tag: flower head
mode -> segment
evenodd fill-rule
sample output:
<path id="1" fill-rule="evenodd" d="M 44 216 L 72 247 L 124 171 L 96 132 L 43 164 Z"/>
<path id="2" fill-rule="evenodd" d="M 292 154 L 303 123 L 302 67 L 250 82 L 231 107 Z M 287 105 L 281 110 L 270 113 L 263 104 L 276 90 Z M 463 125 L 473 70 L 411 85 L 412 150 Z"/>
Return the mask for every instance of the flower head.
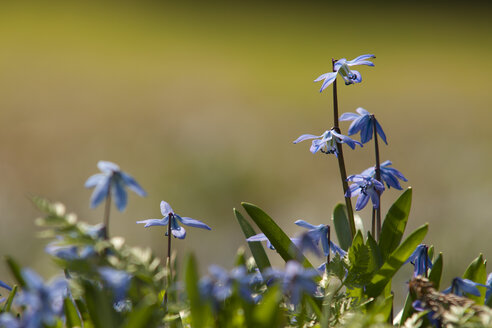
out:
<path id="1" fill-rule="evenodd" d="M 337 143 L 343 143 L 347 144 L 350 148 L 354 149 L 356 144 L 363 146 L 360 142 L 354 140 L 347 136 L 341 134 L 337 132 L 333 129 L 325 131 L 321 136 L 317 136 L 310 134 L 306 134 L 302 135 L 293 142 L 295 144 L 310 139 L 314 139 L 310 148 L 310 151 L 314 154 L 319 151 L 326 154 L 334 154 L 338 157 L 338 150 Z"/>
<path id="2" fill-rule="evenodd" d="M 383 141 L 387 144 L 386 136 L 381 126 L 374 116 L 362 107 L 360 107 L 355 110 L 358 114 L 350 112 L 342 114 L 340 117 L 340 121 L 353 121 L 350 126 L 348 130 L 348 135 L 354 135 L 360 131 L 361 135 L 361 142 L 364 144 L 371 140 L 373 136 L 373 125 L 375 120 L 376 127 L 376 131 Z"/>
<path id="3" fill-rule="evenodd" d="M 486 287 L 485 285 L 478 283 L 472 281 L 468 279 L 464 279 L 459 277 L 453 278 L 452 285 L 442 292 L 446 294 L 452 293 L 458 296 L 465 296 L 465 293 L 470 294 L 476 296 L 480 296 L 480 292 L 477 287 L 478 286 Z"/>
<path id="4" fill-rule="evenodd" d="M 145 227 L 156 226 L 167 226 L 169 223 L 171 226 L 171 232 L 173 236 L 180 239 L 184 239 L 186 235 L 186 230 L 178 224 L 180 223 L 188 226 L 210 230 L 212 229 L 209 226 L 202 222 L 188 217 L 182 217 L 175 213 L 169 204 L 162 200 L 160 206 L 163 217 L 162 219 L 152 219 L 137 221 L 137 224 L 145 224 L 144 228 Z"/>
<path id="5" fill-rule="evenodd" d="M 432 268 L 432 263 L 428 255 L 428 247 L 424 244 L 420 244 L 410 256 L 405 263 L 411 262 L 414 266 L 414 277 L 421 275 L 426 275 L 428 269 Z"/>
<path id="6" fill-rule="evenodd" d="M 373 208 L 379 208 L 379 194 L 383 192 L 385 188 L 383 184 L 375 179 L 369 176 L 363 175 L 357 174 L 359 175 L 352 175 L 347 178 L 347 182 L 348 181 L 354 182 L 348 189 L 345 196 L 350 197 L 359 196 L 357 200 L 355 209 L 358 211 L 362 210 L 366 205 L 370 198 L 373 204 Z"/>
<path id="7" fill-rule="evenodd" d="M 56 278 L 46 285 L 40 276 L 32 270 L 24 269 L 22 275 L 26 283 L 24 290 L 17 299 L 18 304 L 26 307 L 22 321 L 26 323 L 25 327 L 40 327 L 44 324 L 51 327 L 56 322 L 56 318 L 62 315 L 63 311 L 63 300 L 67 293 L 67 283 L 65 279 L 61 278 Z"/>
<path id="8" fill-rule="evenodd" d="M 114 163 L 106 161 L 99 161 L 97 165 L 102 172 L 89 177 L 85 184 L 86 188 L 95 188 L 91 198 L 90 206 L 93 208 L 98 205 L 111 193 L 114 199 L 115 204 L 119 211 L 123 211 L 127 204 L 127 194 L 125 188 L 126 187 L 143 197 L 146 196 L 146 192 L 142 188 L 131 176 L 120 170 L 119 166 Z"/>
<path id="9" fill-rule="evenodd" d="M 121 308 L 124 303 L 127 292 L 129 288 L 132 277 L 130 274 L 125 271 L 121 270 L 117 270 L 110 267 L 103 267 L 98 269 L 98 271 L 105 285 L 112 291 L 113 295 L 113 306 L 117 309 Z"/>
<path id="10" fill-rule="evenodd" d="M 323 74 L 316 79 L 315 82 L 323 81 L 320 91 L 321 92 L 331 84 L 333 83 L 338 75 L 342 76 L 342 77 L 346 85 L 348 85 L 362 82 L 362 77 L 358 71 L 352 70 L 348 67 L 359 65 L 374 66 L 374 63 L 366 59 L 375 58 L 375 55 L 369 54 L 365 54 L 367 55 L 362 55 L 348 62 L 345 58 L 339 60 L 334 63 L 334 72 L 330 72 Z"/>
<path id="11" fill-rule="evenodd" d="M 387 184 L 388 188 L 392 187 L 399 190 L 403 190 L 398 180 L 408 181 L 402 173 L 395 168 L 389 167 L 393 163 L 388 160 L 380 164 L 380 171 L 381 179 Z M 375 168 L 374 166 L 367 169 L 360 174 L 368 176 L 375 177 Z"/>
<path id="12" fill-rule="evenodd" d="M 342 257 L 346 255 L 346 252 L 337 245 L 330 240 L 329 241 L 327 235 L 329 230 L 329 226 L 322 224 L 316 226 L 309 223 L 303 220 L 296 220 L 295 224 L 304 228 L 308 229 L 308 233 L 317 245 L 321 242 L 323 250 L 325 256 L 328 256 L 329 252 L 338 253 Z"/>
<path id="13" fill-rule="evenodd" d="M 289 293 L 291 298 L 291 302 L 296 305 L 300 302 L 303 292 L 312 295 L 316 293 L 317 289 L 317 284 L 313 281 L 313 277 L 318 276 L 318 272 L 314 269 L 305 269 L 298 261 L 291 260 L 286 263 L 285 271 L 270 269 L 268 269 L 264 275 L 272 279 L 281 281 L 284 292 Z"/>

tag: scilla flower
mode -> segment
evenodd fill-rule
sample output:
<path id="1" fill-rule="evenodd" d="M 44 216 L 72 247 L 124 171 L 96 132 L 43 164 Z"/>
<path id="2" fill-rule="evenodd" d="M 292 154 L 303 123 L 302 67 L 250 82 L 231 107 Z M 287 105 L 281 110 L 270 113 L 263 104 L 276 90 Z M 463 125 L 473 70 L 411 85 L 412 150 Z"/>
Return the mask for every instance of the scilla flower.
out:
<path id="1" fill-rule="evenodd" d="M 173 236 L 180 239 L 184 239 L 186 235 L 185 229 L 178 224 L 180 223 L 188 226 L 210 230 L 212 229 L 209 226 L 202 222 L 188 217 L 182 217 L 175 213 L 169 204 L 165 201 L 161 201 L 160 208 L 161 208 L 161 212 L 164 217 L 161 219 L 150 219 L 141 221 L 137 221 L 137 224 L 145 224 L 144 228 L 145 227 L 156 226 L 167 226 L 169 223 L 171 226 L 171 232 Z"/>
<path id="2" fill-rule="evenodd" d="M 350 112 L 342 114 L 340 117 L 340 121 L 353 121 L 350 126 L 348 130 L 348 135 L 354 135 L 360 131 L 361 141 L 364 144 L 371 140 L 373 136 L 373 125 L 375 120 L 376 127 L 376 131 L 383 141 L 387 144 L 386 136 L 381 126 L 374 116 L 364 108 L 360 107 L 355 110 L 358 114 Z"/>
<path id="3" fill-rule="evenodd" d="M 142 197 L 146 196 L 146 192 L 141 187 L 131 176 L 120 170 L 119 166 L 114 163 L 106 161 L 99 161 L 97 165 L 102 172 L 89 177 L 85 184 L 85 188 L 95 188 L 91 198 L 90 206 L 93 208 L 98 205 L 111 193 L 114 199 L 115 204 L 119 211 L 123 211 L 127 204 L 127 193 L 124 187 L 127 187 Z"/>
<path id="4" fill-rule="evenodd" d="M 309 234 L 315 243 L 317 244 L 321 243 L 325 257 L 329 255 L 330 249 L 334 253 L 338 253 L 342 257 L 346 255 L 346 252 L 333 242 L 328 240 L 328 236 L 327 235 L 329 227 L 328 225 L 321 224 L 316 226 L 309 223 L 303 220 L 298 220 L 294 223 L 297 225 L 307 229 Z"/>
<path id="5" fill-rule="evenodd" d="M 385 189 L 383 184 L 372 177 L 358 174 L 359 175 L 351 175 L 346 180 L 354 183 L 350 186 L 346 193 L 345 197 L 350 197 L 359 196 L 357 200 L 355 209 L 358 211 L 362 210 L 366 205 L 370 198 L 373 204 L 373 208 L 379 208 L 379 197 L 378 193 L 382 193 Z"/>
<path id="6" fill-rule="evenodd" d="M 453 279 L 452 284 L 450 287 L 443 291 L 444 294 L 447 294 L 452 293 L 458 296 L 465 296 L 465 294 L 470 294 L 476 296 L 481 296 L 480 292 L 477 287 L 479 286 L 486 287 L 485 285 L 478 283 L 472 281 L 468 279 L 464 279 L 459 277 Z"/>
<path id="7" fill-rule="evenodd" d="M 414 277 L 421 275 L 427 276 L 427 270 L 432 268 L 432 263 L 428 255 L 428 246 L 424 244 L 420 244 L 410 256 L 405 263 L 409 262 L 414 265 Z"/>
<path id="8" fill-rule="evenodd" d="M 310 151 L 314 154 L 319 151 L 323 153 L 330 154 L 334 154 L 338 157 L 338 150 L 337 143 L 343 143 L 347 144 L 350 148 L 354 149 L 356 144 L 360 145 L 362 147 L 361 143 L 350 138 L 337 132 L 333 129 L 325 131 L 322 135 L 318 136 L 310 134 L 306 134 L 302 135 L 293 142 L 295 144 L 305 140 L 314 139 L 310 148 Z"/>
<path id="9" fill-rule="evenodd" d="M 374 66 L 374 63 L 366 59 L 375 58 L 375 55 L 369 54 L 365 55 L 362 55 L 348 62 L 345 58 L 343 58 L 335 62 L 334 67 L 334 72 L 330 72 L 323 74 L 316 79 L 315 82 L 323 81 L 320 91 L 321 92 L 331 84 L 333 83 L 338 75 L 342 76 L 342 77 L 346 85 L 348 85 L 362 82 L 362 77 L 358 71 L 352 70 L 348 67 L 352 66 L 361 65 Z"/>
<path id="10" fill-rule="evenodd" d="M 389 167 L 393 163 L 388 160 L 380 164 L 380 173 L 382 181 L 384 181 L 388 187 L 388 188 L 392 187 L 399 190 L 403 190 L 398 180 L 408 181 L 402 173 L 395 168 Z M 360 174 L 365 175 L 375 177 L 375 168 L 374 166 L 367 169 Z"/>

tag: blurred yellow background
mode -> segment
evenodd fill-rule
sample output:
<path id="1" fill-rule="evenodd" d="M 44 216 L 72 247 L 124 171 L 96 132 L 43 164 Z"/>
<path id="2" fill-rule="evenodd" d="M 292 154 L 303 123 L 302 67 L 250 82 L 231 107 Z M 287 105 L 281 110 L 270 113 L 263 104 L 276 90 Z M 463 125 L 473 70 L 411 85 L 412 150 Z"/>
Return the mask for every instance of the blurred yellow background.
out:
<path id="1" fill-rule="evenodd" d="M 292 222 L 301 218 L 314 224 L 329 223 L 332 207 L 343 199 L 335 157 L 309 153 L 309 141 L 294 146 L 291 142 L 304 133 L 320 134 L 332 126 L 331 88 L 319 95 L 320 84 L 312 80 L 331 69 L 331 57 L 352 59 L 361 54 L 374 53 L 376 68 L 362 67 L 363 84 L 339 87 L 340 112 L 354 111 L 359 105 L 376 114 L 388 137 L 389 145 L 382 148 L 382 160 L 390 159 L 406 176 L 415 193 L 408 229 L 430 222 L 430 230 L 426 240 L 444 253 L 446 275 L 443 287 L 481 252 L 492 257 L 491 222 L 492 92 L 489 81 L 492 71 L 492 33 L 489 7 L 427 4 L 423 3 L 334 5 L 327 2 L 301 2 L 277 4 L 242 2 L 227 3 L 185 2 L 176 3 L 127 2 L 2 2 L 0 13 L 0 214 L 0 254 L 14 256 L 22 265 L 32 267 L 47 276 L 56 272 L 43 250 L 46 241 L 37 238 L 33 219 L 40 215 L 28 199 L 32 194 L 63 202 L 83 220 L 100 223 L 104 207 L 89 209 L 90 190 L 83 188 L 86 178 L 97 172 L 96 163 L 100 160 L 114 161 L 139 181 L 149 195 L 143 199 L 130 192 L 129 205 L 123 214 L 112 209 L 110 234 L 123 236 L 130 244 L 151 247 L 160 257 L 165 255 L 164 228 L 145 229 L 135 223 L 139 219 L 160 218 L 159 202 L 166 199 L 177 213 L 202 220 L 213 228 L 212 232 L 189 228 L 186 240 L 175 242 L 180 256 L 190 251 L 197 253 L 204 274 L 206 264 L 215 263 L 231 268 L 237 248 L 246 244 L 231 210 L 245 200 L 263 207 L 291 236 L 300 230 Z M 370 145 L 356 151 L 346 150 L 349 174 L 357 174 L 374 163 Z M 383 211 L 401 194 L 393 189 L 384 192 Z M 12 281 L 4 262 L 0 264 L 0 280 Z M 409 265 L 400 275 L 403 282 L 412 273 Z M 370 210 L 360 213 L 369 228 Z M 345 133 L 349 123 L 343 123 L 342 129 Z"/>

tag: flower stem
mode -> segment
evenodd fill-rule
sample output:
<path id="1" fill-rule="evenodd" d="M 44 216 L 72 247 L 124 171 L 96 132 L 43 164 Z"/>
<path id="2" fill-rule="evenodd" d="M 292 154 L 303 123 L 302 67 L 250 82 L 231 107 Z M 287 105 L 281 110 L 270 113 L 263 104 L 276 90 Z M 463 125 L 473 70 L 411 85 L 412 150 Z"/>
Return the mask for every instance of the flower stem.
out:
<path id="1" fill-rule="evenodd" d="M 331 246 L 330 231 L 330 227 L 331 226 L 327 225 L 327 238 L 329 247 L 328 252 L 328 254 L 326 258 L 325 272 L 328 273 L 328 266 L 330 262 L 330 256 Z"/>
<path id="2" fill-rule="evenodd" d="M 379 182 L 384 183 L 381 181 L 380 162 L 379 150 L 378 141 L 378 136 L 377 131 L 376 120 L 374 115 L 371 115 L 371 117 L 373 125 L 374 141 L 375 149 L 375 158 L 376 162 L 375 171 L 375 177 Z M 377 241 L 379 241 L 381 230 L 381 204 L 380 200 L 381 196 L 381 194 L 378 190 L 377 195 L 378 193 L 379 204 L 375 211 L 376 213 L 377 235 Z"/>
<path id="3" fill-rule="evenodd" d="M 171 259 L 171 223 L 173 219 L 173 215 L 171 213 L 169 216 L 168 228 L 167 232 L 168 238 L 168 250 L 166 262 L 167 269 L 167 273 L 170 277 L 172 276 Z M 167 311 L 167 307 L 168 295 L 170 286 L 169 282 L 165 293 L 163 302 L 165 310 Z M 168 282 L 172 279 L 167 279 Z"/>
<path id="4" fill-rule="evenodd" d="M 342 144 L 336 143 L 338 154 L 337 158 L 341 177 L 344 196 L 347 210 L 347 214 L 352 237 L 353 238 L 356 232 L 354 216 L 352 205 L 351 198 L 346 196 L 348 188 L 347 176 L 346 171 L 343 153 L 343 149 Z M 338 114 L 338 106 L 337 87 L 337 83 L 336 78 L 333 84 L 333 103 L 334 123 L 334 127 L 333 127 L 336 132 L 340 133 Z M 333 70 L 335 73 L 335 64 L 336 60 L 332 59 Z"/>
<path id="5" fill-rule="evenodd" d="M 111 186 L 109 186 L 108 189 L 105 206 L 104 218 L 103 237 L 105 240 L 109 239 L 109 220 L 110 214 L 111 194 Z"/>

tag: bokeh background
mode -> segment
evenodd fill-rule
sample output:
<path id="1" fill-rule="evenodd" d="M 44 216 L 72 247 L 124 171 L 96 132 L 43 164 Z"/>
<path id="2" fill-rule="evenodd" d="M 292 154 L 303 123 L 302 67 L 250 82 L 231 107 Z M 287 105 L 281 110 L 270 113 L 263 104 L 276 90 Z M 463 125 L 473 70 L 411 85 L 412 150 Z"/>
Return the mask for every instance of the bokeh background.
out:
<path id="1" fill-rule="evenodd" d="M 431 228 L 425 241 L 444 253 L 446 286 L 481 252 L 492 257 L 491 231 L 492 139 L 492 90 L 489 82 L 492 71 L 492 31 L 488 5 L 414 2 L 333 4 L 327 1 L 286 2 L 281 4 L 257 2 L 38 2 L 20 1 L 0 4 L 0 255 L 13 255 L 22 265 L 32 267 L 48 277 L 56 271 L 43 249 L 46 241 L 38 238 L 34 220 L 39 214 L 28 198 L 33 194 L 62 202 L 82 220 L 99 223 L 104 208 L 88 209 L 91 191 L 83 188 L 86 178 L 97 172 L 96 163 L 100 160 L 114 161 L 139 181 L 149 194 L 145 199 L 130 193 L 128 210 L 120 214 L 113 208 L 110 232 L 125 237 L 130 244 L 151 247 L 160 257 L 165 255 L 164 228 L 145 229 L 134 222 L 139 219 L 160 218 L 159 202 L 166 199 L 178 213 L 202 220 L 214 228 L 210 232 L 189 228 L 187 239 L 175 243 L 180 257 L 191 250 L 199 257 L 203 273 L 211 262 L 231 268 L 237 248 L 246 244 L 231 211 L 245 200 L 263 207 L 291 236 L 300 230 L 292 222 L 301 218 L 315 224 L 328 223 L 335 203 L 343 201 L 336 160 L 330 156 L 309 153 L 309 141 L 295 146 L 291 142 L 303 133 L 320 134 L 332 125 L 330 92 L 320 94 L 313 79 L 331 69 L 331 57 L 351 59 L 364 53 L 376 53 L 376 68 L 362 67 L 363 84 L 339 87 L 340 112 L 354 111 L 359 105 L 376 114 L 388 137 L 389 145 L 382 148 L 382 160 L 390 159 L 406 176 L 415 193 L 408 230 L 429 222 Z M 373 150 L 368 147 L 346 152 L 349 174 L 358 173 L 373 163 Z M 400 272 L 397 297 L 404 292 L 411 266 Z M 388 190 L 382 199 L 386 210 L 401 192 Z M 4 263 L 0 261 L 0 278 L 8 283 L 12 280 Z M 368 228 L 371 213 L 365 210 L 361 214 Z"/>

